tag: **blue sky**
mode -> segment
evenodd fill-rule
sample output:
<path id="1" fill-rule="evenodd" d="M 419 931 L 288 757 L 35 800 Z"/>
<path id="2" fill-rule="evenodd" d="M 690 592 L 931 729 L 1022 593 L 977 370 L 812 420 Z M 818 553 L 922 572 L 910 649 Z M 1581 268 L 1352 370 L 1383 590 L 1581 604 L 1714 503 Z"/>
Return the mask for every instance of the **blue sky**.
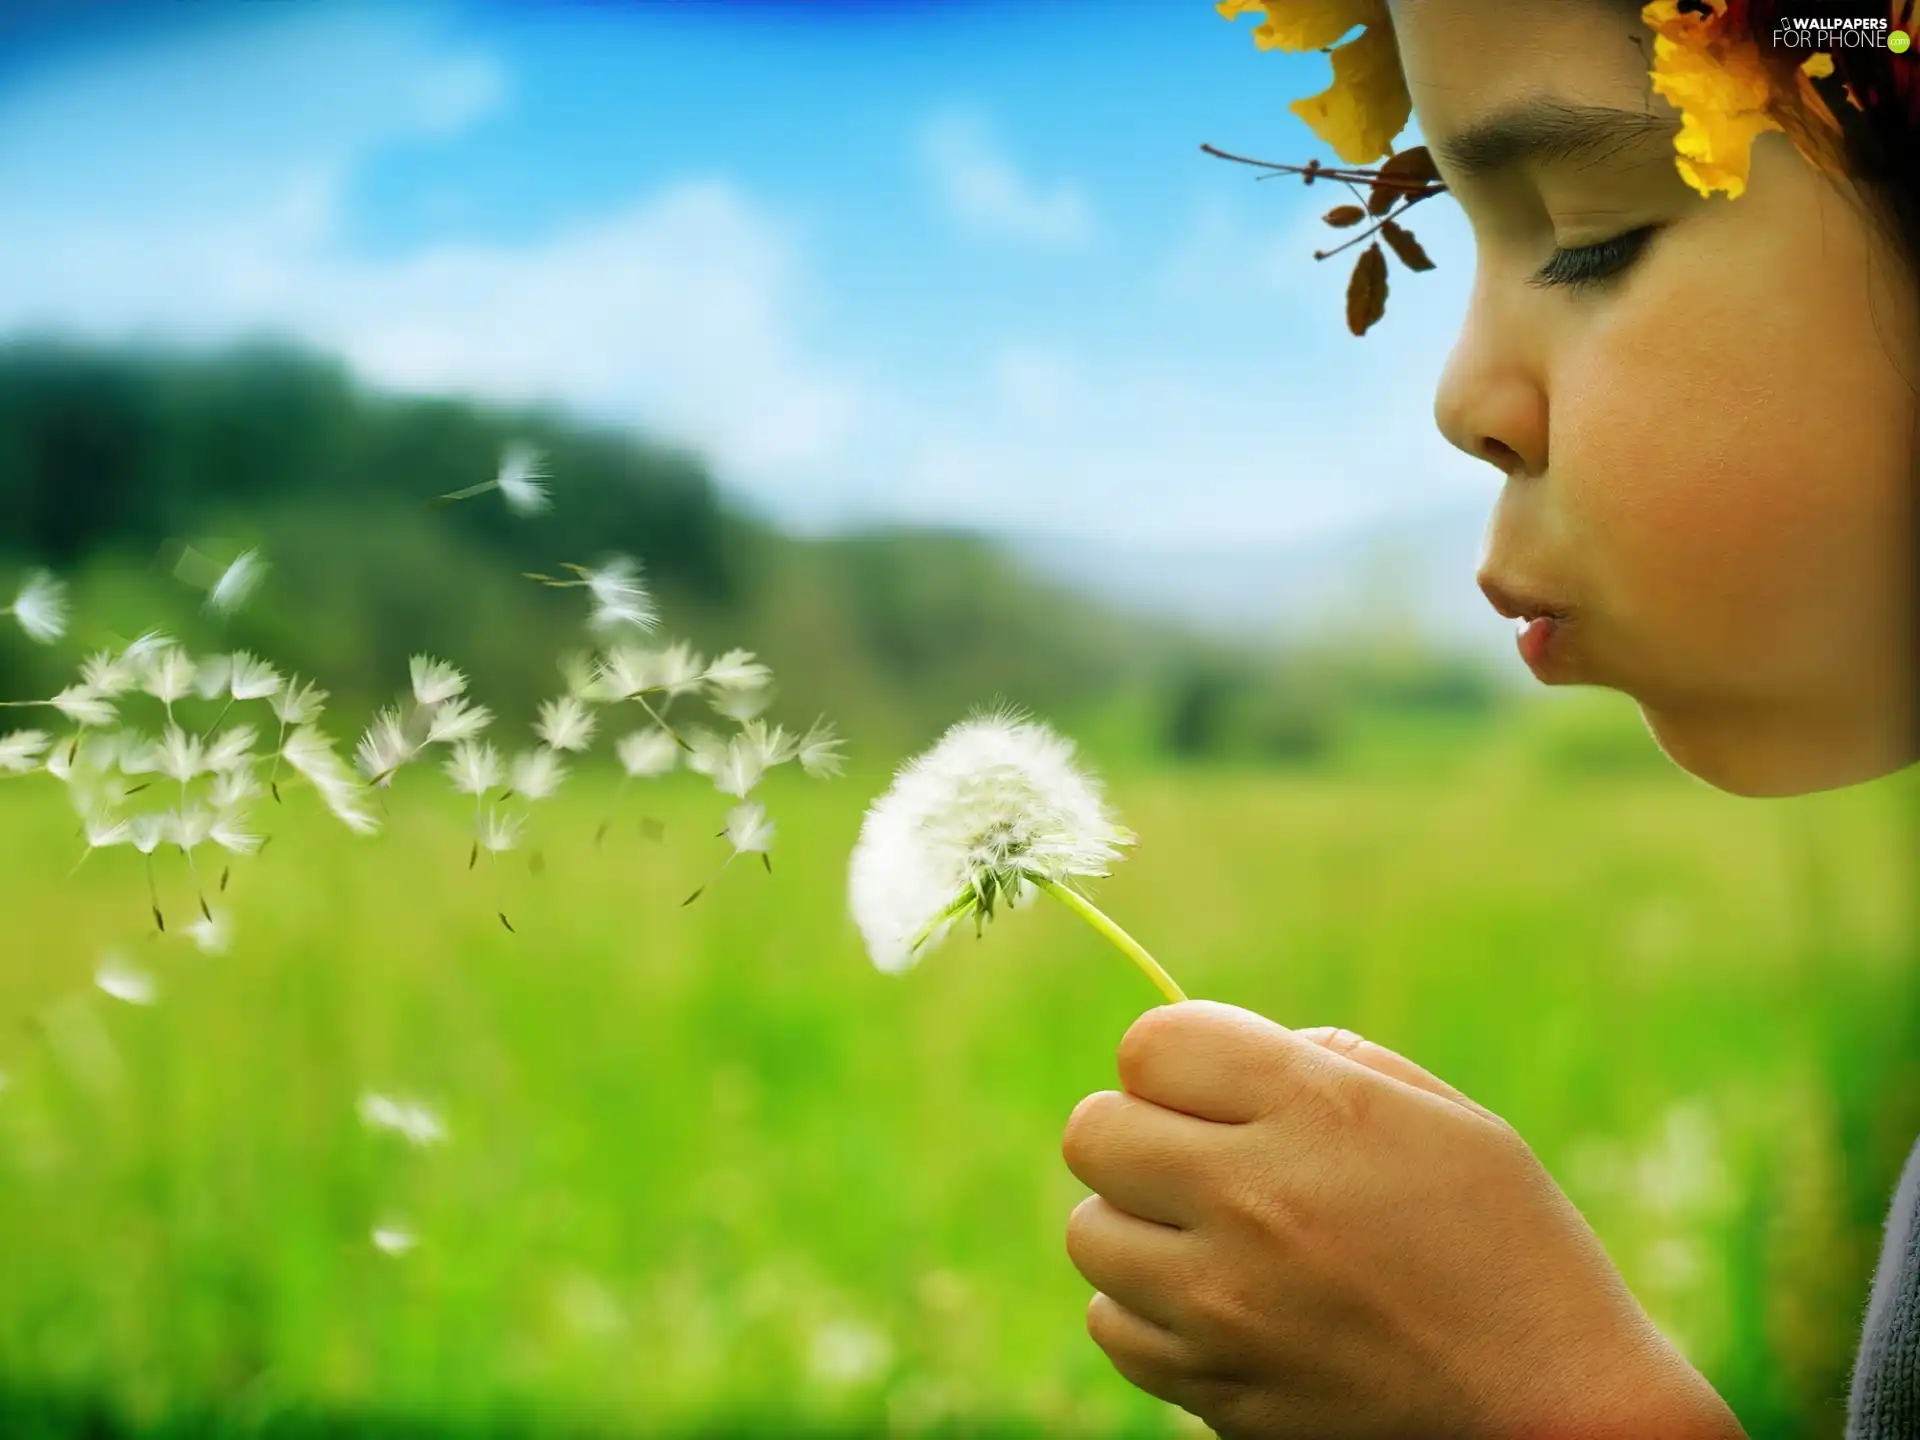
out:
<path id="1" fill-rule="evenodd" d="M 1356 522 L 1491 501 L 1497 476 L 1452 451 L 1433 429 L 1430 399 L 1472 277 L 1470 236 L 1448 200 L 1421 207 L 1413 225 L 1440 267 L 1418 277 L 1396 269 L 1386 320 L 1362 340 L 1343 329 L 1344 262 L 1310 259 L 1333 235 L 1317 217 L 1344 196 L 1201 155 L 1200 142 L 1271 159 L 1333 158 L 1285 106 L 1325 84 L 1326 57 L 1266 54 L 1202 0 L 998 4 L 560 3 L 335 4 L 320 0 L 40 6 L 0 50 L 0 334 L 29 328 L 204 344 L 269 329 L 343 355 L 376 384 L 549 402 L 693 443 L 743 502 L 801 531 L 882 519 L 955 523 L 1120 543 L 1257 546 Z"/>

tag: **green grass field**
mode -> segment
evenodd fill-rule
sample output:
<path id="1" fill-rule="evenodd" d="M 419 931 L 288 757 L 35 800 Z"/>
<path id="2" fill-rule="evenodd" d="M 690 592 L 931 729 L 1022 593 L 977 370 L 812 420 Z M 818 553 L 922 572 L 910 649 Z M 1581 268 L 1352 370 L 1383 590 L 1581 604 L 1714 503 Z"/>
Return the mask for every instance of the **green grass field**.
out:
<path id="1" fill-rule="evenodd" d="M 152 929 L 137 855 L 79 857 L 64 800 L 42 776 L 0 787 L 0 1071 L 0 1434 L 68 1433 L 31 1416 L 36 1396 L 92 1397 L 129 1433 L 292 1433 L 301 1416 L 377 1415 L 421 1435 L 477 1433 L 506 1416 L 530 1433 L 715 1434 L 760 1418 L 782 1433 L 1176 1435 L 1193 1429 L 1119 1378 L 1083 1330 L 1087 1287 L 1064 1254 L 1065 1217 L 1084 1192 L 1060 1158 L 1061 1128 L 1083 1094 L 1113 1085 L 1116 1042 L 1156 994 L 1124 958 L 1047 904 L 953 940 L 904 977 L 872 971 L 844 914 L 844 863 L 880 770 L 835 781 L 769 784 L 775 870 L 737 861 L 694 906 L 679 903 L 720 858 L 720 799 L 690 780 L 642 793 L 579 780 L 541 813 L 541 875 L 522 857 L 469 872 L 465 819 L 434 777 L 403 775 L 386 834 L 355 839 L 290 794 L 265 853 L 235 867 L 233 948 L 216 957 Z M 1114 800 L 1143 843 L 1096 895 L 1194 995 L 1242 1004 L 1288 1024 L 1344 1023 L 1414 1058 L 1513 1121 L 1590 1218 L 1631 1285 L 1758 1436 L 1835 1434 L 1885 1200 L 1920 1120 L 1920 980 L 1906 895 L 1911 786 L 1901 780 L 1791 801 L 1739 801 L 1657 768 L 1585 777 L 1541 771 L 1492 746 L 1436 775 L 1139 772 L 1112 779 Z M 440 1108 L 450 1139 L 422 1150 L 362 1126 L 355 1107 L 364 1090 L 419 1096 Z M 114 946 L 158 978 L 157 1004 L 123 1005 L 89 987 L 96 962 Z M 177 855 L 158 870 L 175 931 L 194 908 Z M 379 1223 L 408 1226 L 418 1248 L 387 1256 L 368 1237 Z"/>

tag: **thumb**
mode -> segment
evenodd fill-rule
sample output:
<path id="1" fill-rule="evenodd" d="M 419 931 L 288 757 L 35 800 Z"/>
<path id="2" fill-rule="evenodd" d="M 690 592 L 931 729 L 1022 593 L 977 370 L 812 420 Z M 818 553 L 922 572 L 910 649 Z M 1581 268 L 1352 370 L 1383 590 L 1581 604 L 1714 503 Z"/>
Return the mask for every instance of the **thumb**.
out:
<path id="1" fill-rule="evenodd" d="M 1331 1026 L 1320 1026 L 1297 1030 L 1295 1034 L 1374 1071 L 1477 1111 L 1483 1109 L 1461 1092 L 1408 1059 L 1349 1030 Z"/>

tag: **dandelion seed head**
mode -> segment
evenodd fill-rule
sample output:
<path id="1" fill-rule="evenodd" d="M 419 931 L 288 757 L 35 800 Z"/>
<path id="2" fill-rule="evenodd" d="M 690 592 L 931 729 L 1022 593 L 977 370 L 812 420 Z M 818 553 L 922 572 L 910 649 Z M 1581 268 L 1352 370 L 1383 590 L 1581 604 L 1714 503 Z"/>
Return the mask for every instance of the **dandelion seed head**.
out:
<path id="1" fill-rule="evenodd" d="M 582 752 L 589 747 L 596 728 L 596 718 L 583 701 L 571 695 L 542 703 L 534 731 L 555 751 Z"/>
<path id="2" fill-rule="evenodd" d="M 10 608 L 10 612 L 28 637 L 41 644 L 53 644 L 65 634 L 69 608 L 66 585 L 46 570 L 37 570 L 27 577 Z"/>
<path id="3" fill-rule="evenodd" d="M 34 769 L 50 743 L 51 737 L 44 731 L 36 729 L 22 729 L 0 736 L 0 773 L 26 773 Z"/>
<path id="4" fill-rule="evenodd" d="M 227 566 L 209 590 L 206 602 L 207 610 L 226 616 L 235 613 L 254 594 L 270 566 L 257 549 L 248 549 Z"/>
<path id="5" fill-rule="evenodd" d="M 152 1004 L 157 996 L 157 985 L 152 976 L 136 967 L 116 953 L 105 956 L 96 971 L 94 981 L 97 988 L 110 997 L 131 1005 L 144 1006 Z"/>
<path id="6" fill-rule="evenodd" d="M 1041 724 L 1005 710 L 973 716 L 949 729 L 933 747 L 901 768 L 888 791 L 870 806 L 849 864 L 849 905 L 876 967 L 887 972 L 903 971 L 917 959 L 913 939 L 963 896 L 971 895 L 988 912 L 996 895 L 1014 903 L 1024 897 L 1032 880 L 1104 875 L 1134 837 L 1110 814 L 1097 782 L 1076 767 L 1072 743 Z M 951 917 L 930 932 L 922 948 L 930 948 L 952 927 Z"/>
<path id="7" fill-rule="evenodd" d="M 621 738 L 616 745 L 616 753 L 625 772 L 634 778 L 652 778 L 669 772 L 675 768 L 678 756 L 678 746 L 670 734 L 657 726 L 637 730 Z"/>
<path id="8" fill-rule="evenodd" d="M 524 443 L 514 443 L 504 449 L 495 482 L 509 508 L 522 515 L 539 514 L 550 507 L 543 456 L 536 448 Z"/>
<path id="9" fill-rule="evenodd" d="M 460 695 L 465 691 L 467 682 L 463 673 L 447 663 L 423 654 L 412 656 L 409 663 L 412 688 L 416 702 L 422 706 L 436 705 Z"/>

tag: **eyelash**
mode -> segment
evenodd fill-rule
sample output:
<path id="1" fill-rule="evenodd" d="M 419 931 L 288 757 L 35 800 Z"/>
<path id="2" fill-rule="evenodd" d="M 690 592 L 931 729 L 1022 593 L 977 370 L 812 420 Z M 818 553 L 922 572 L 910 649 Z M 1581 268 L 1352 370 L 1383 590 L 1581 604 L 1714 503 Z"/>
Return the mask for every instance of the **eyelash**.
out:
<path id="1" fill-rule="evenodd" d="M 1576 288 L 1598 285 L 1623 273 L 1641 256 L 1654 232 L 1654 226 L 1644 226 L 1608 240 L 1586 246 L 1558 249 L 1532 279 L 1531 283 L 1544 287 L 1566 286 Z"/>

